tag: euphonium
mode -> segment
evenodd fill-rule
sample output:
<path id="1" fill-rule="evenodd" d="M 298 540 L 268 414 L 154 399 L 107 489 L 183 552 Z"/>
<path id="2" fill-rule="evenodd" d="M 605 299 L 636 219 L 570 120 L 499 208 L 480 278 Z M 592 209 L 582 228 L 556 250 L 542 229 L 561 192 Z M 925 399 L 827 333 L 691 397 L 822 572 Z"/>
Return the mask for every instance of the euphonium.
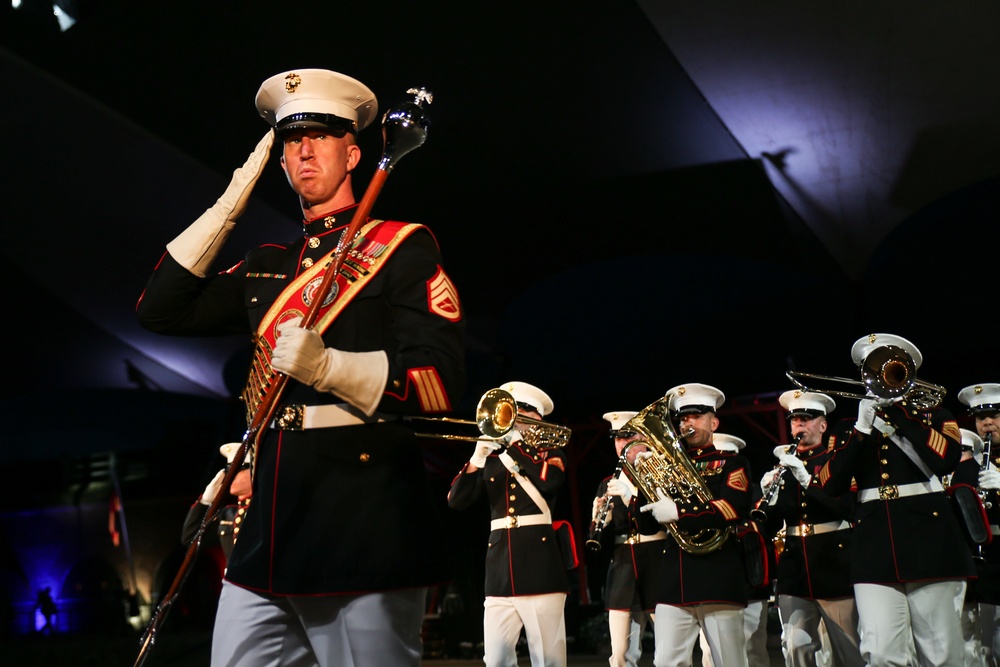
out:
<path id="1" fill-rule="evenodd" d="M 668 411 L 671 394 L 644 408 L 621 429 L 639 433 L 641 437 L 629 443 L 622 452 L 621 456 L 626 473 L 649 502 L 656 502 L 662 495 L 678 503 L 695 502 L 705 504 L 713 500 L 711 492 L 685 452 L 682 444 L 671 423 Z M 667 529 L 680 548 L 691 554 L 705 554 L 719 549 L 729 537 L 731 531 L 727 529 L 702 530 L 693 534 L 686 533 L 673 524 L 667 525 Z M 637 447 L 646 447 L 651 455 L 643 457 L 629 456 L 630 450 Z"/>

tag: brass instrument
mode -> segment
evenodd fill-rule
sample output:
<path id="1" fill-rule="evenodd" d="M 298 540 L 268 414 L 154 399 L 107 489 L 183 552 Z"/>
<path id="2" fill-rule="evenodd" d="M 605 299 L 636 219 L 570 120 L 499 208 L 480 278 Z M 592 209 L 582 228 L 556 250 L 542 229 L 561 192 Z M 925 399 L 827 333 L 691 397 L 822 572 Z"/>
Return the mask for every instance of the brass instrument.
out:
<path id="1" fill-rule="evenodd" d="M 862 377 L 860 381 L 846 378 L 794 371 L 787 371 L 786 376 L 801 390 L 857 399 L 875 398 L 890 399 L 903 398 L 919 409 L 928 409 L 938 406 L 943 400 L 947 390 L 943 387 L 916 378 L 916 365 L 910 354 L 900 347 L 892 345 L 886 345 L 874 349 L 863 361 L 860 368 Z M 859 393 L 807 386 L 800 378 L 823 380 L 833 383 L 865 388 L 866 393 Z"/>
<path id="2" fill-rule="evenodd" d="M 771 500 L 780 487 L 787 467 L 779 463 L 773 470 L 778 471 L 767 488 L 750 513 L 753 520 L 760 524 L 765 523 L 768 519 L 765 508 L 769 505 Z M 793 443 L 787 446 L 785 454 L 797 455 L 799 443 L 806 433 L 802 432 L 797 435 Z"/>
<path id="3" fill-rule="evenodd" d="M 599 509 L 586 543 L 587 548 L 596 552 L 602 550 L 601 540 L 603 532 L 611 516 L 612 497 L 610 493 L 606 491 L 602 497 L 604 501 L 602 506 Z M 623 470 L 624 455 L 620 460 L 610 479 L 617 479 Z"/>
<path id="4" fill-rule="evenodd" d="M 626 473 L 649 502 L 655 502 L 664 496 L 676 502 L 694 502 L 705 504 L 714 499 L 706 484 L 688 457 L 680 440 L 691 432 L 678 436 L 671 423 L 668 409 L 671 393 L 637 413 L 623 428 L 640 434 L 639 438 L 629 443 L 621 453 L 622 464 Z M 731 529 L 708 529 L 689 534 L 679 529 L 673 523 L 666 526 L 668 531 L 681 549 L 692 554 L 705 554 L 719 549 L 729 537 Z M 634 463 L 629 460 L 629 450 L 634 447 L 645 447 L 650 452 L 648 456 L 636 457 Z"/>
<path id="5" fill-rule="evenodd" d="M 554 424 L 519 414 L 513 396 L 505 390 L 495 388 L 486 392 L 478 402 L 475 421 L 443 417 L 410 417 L 414 420 L 450 423 L 466 425 L 476 425 L 481 435 L 480 437 L 448 434 L 426 433 L 415 433 L 419 437 L 466 441 L 486 441 L 501 442 L 514 428 L 518 428 L 526 446 L 541 451 L 566 447 L 572 432 L 570 428 Z"/>

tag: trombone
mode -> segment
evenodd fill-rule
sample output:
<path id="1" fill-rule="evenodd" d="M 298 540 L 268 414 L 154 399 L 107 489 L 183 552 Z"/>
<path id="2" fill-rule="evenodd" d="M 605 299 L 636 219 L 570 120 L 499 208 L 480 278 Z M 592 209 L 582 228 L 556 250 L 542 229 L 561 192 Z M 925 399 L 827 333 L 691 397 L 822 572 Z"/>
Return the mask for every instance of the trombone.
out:
<path id="1" fill-rule="evenodd" d="M 916 365 L 909 353 L 897 346 L 887 345 L 874 349 L 863 361 L 860 367 L 861 380 L 787 370 L 786 375 L 796 386 L 804 391 L 821 393 L 855 399 L 875 398 L 888 399 L 904 398 L 919 409 L 928 409 L 936 407 L 943 401 L 946 391 L 944 387 L 921 380 L 916 377 Z M 802 379 L 821 380 L 865 389 L 865 393 L 808 386 Z"/>
<path id="2" fill-rule="evenodd" d="M 497 387 L 486 392 L 478 402 L 474 421 L 444 417 L 422 417 L 416 416 L 409 418 L 415 420 L 439 422 L 476 426 L 482 436 L 469 436 L 434 433 L 414 433 L 419 437 L 465 441 L 501 441 L 513 428 L 518 428 L 526 445 L 539 451 L 566 447 L 572 432 L 570 428 L 535 419 L 518 413 L 516 402 L 510 393 Z"/>

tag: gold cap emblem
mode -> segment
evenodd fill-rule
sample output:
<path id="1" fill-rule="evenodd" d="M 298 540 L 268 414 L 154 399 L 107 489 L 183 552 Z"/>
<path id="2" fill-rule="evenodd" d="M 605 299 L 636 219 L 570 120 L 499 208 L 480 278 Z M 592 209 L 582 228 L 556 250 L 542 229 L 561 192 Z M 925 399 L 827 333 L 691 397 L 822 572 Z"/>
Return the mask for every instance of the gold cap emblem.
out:
<path id="1" fill-rule="evenodd" d="M 301 78 L 297 74 L 293 72 L 286 75 L 285 80 L 285 88 L 288 93 L 294 93 L 299 85 L 301 84 Z"/>
<path id="2" fill-rule="evenodd" d="M 869 344 L 873 344 L 875 343 L 877 339 L 877 335 L 873 333 L 868 335 L 868 340 Z"/>

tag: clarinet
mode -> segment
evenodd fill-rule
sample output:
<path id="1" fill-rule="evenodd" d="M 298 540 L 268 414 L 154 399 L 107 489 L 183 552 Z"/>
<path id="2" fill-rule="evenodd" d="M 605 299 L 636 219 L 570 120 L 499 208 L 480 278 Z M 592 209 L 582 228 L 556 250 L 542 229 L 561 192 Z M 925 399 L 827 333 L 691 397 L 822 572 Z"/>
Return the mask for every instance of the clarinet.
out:
<path id="1" fill-rule="evenodd" d="M 759 524 L 764 524 L 768 519 L 765 509 L 779 489 L 781 485 L 786 468 L 786 466 L 779 464 L 774 469 L 777 473 L 751 511 L 751 517 Z M 799 434 L 795 437 L 794 442 L 787 446 L 786 450 L 786 454 L 790 454 L 797 455 L 797 446 L 804 436 L 804 432 Z"/>
<path id="2" fill-rule="evenodd" d="M 990 464 L 992 432 L 988 432 L 983 440 L 984 444 L 983 451 L 981 455 L 982 459 L 980 466 L 979 471 L 982 472 L 988 469 Z M 986 500 L 988 492 L 977 487 L 977 491 L 982 501 L 985 508 L 988 509 L 992 507 L 992 503 Z"/>
<path id="3" fill-rule="evenodd" d="M 612 497 L 606 490 L 602 497 L 604 501 L 595 518 L 586 543 L 587 548 L 595 552 L 602 550 L 601 542 L 602 534 L 611 516 Z M 623 464 L 622 459 L 619 459 L 619 463 L 610 479 L 617 479 L 623 470 Z"/>
<path id="4" fill-rule="evenodd" d="M 992 431 L 983 438 L 984 443 L 979 471 L 980 472 L 986 471 L 990 466 L 990 462 L 992 437 Z M 987 500 L 988 492 L 980 488 L 977 483 L 976 490 L 984 509 L 990 509 L 992 506 L 992 502 Z M 985 556 L 982 544 L 977 544 L 974 558 L 979 561 L 985 561 Z"/>

